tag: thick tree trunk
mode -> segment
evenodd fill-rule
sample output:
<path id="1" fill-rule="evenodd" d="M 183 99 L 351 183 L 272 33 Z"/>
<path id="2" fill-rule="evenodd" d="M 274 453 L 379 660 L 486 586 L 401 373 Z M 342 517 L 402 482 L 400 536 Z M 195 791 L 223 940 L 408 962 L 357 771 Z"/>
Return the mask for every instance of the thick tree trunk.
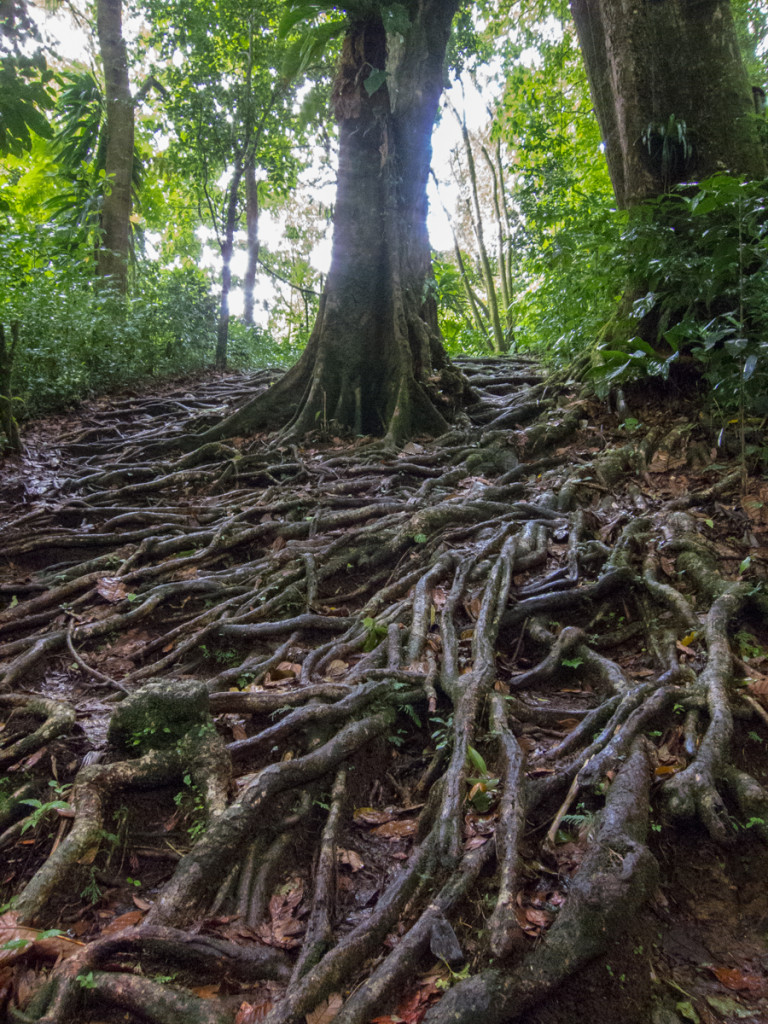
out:
<path id="1" fill-rule="evenodd" d="M 629 207 L 650 196 L 660 194 L 679 181 L 704 178 L 721 169 L 754 177 L 765 175 L 765 162 L 758 134 L 751 89 L 739 51 L 729 0 L 570 0 L 602 135 L 613 186 L 620 206 Z"/>
<path id="2" fill-rule="evenodd" d="M 108 189 L 104 199 L 102 214 L 102 238 L 98 253 L 98 271 L 100 276 L 110 279 L 115 288 L 122 294 L 126 293 L 131 234 L 131 197 L 134 145 L 134 108 L 129 85 L 126 47 L 122 32 L 122 0 L 97 0 L 97 20 L 99 43 L 104 72 L 107 113 L 107 146 L 105 171 L 108 182 Z"/>
<path id="3" fill-rule="evenodd" d="M 302 358 L 274 387 L 207 434 L 205 438 L 284 425 L 297 435 L 327 423 L 359 433 L 384 434 L 396 442 L 415 434 L 444 432 L 464 382 L 451 368 L 441 344 L 431 280 L 430 249 L 426 225 L 427 203 L 426 187 L 431 156 L 431 133 L 443 84 L 443 62 L 457 0 L 413 0 L 409 25 L 388 37 L 378 12 L 350 26 L 334 88 L 334 103 L 340 123 L 340 149 L 332 263 L 314 329 Z M 387 79 L 375 91 L 369 77 L 386 69 Z"/>

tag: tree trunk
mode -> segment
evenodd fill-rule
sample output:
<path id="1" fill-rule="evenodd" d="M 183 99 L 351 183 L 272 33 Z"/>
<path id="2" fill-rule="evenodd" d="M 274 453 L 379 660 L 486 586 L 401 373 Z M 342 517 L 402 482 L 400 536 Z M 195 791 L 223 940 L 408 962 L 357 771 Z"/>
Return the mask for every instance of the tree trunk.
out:
<path id="1" fill-rule="evenodd" d="M 619 205 L 627 208 L 650 196 L 661 194 L 680 181 L 704 178 L 721 169 L 757 178 L 765 174 L 765 162 L 758 134 L 751 88 L 741 59 L 729 0 L 573 0 L 571 6 L 604 143 L 613 186 Z"/>
<path id="2" fill-rule="evenodd" d="M 105 168 L 108 185 L 102 208 L 102 237 L 98 255 L 98 274 L 109 279 L 121 295 L 126 293 L 131 234 L 131 195 L 134 149 L 134 108 L 129 85 L 126 47 L 122 32 L 122 0 L 97 0 L 97 23 L 100 51 L 104 70 L 107 117 L 107 146 Z"/>
<path id="3" fill-rule="evenodd" d="M 255 164 L 253 158 L 249 158 L 245 170 L 246 208 L 247 256 L 247 265 L 243 281 L 244 303 L 244 322 L 252 325 L 254 321 L 254 292 L 260 248 L 259 231 L 259 212 L 258 185 L 255 175 Z"/>
<path id="4" fill-rule="evenodd" d="M 224 235 L 221 245 L 222 269 L 222 280 L 220 298 L 220 306 L 215 357 L 215 367 L 221 370 L 226 367 L 227 357 L 229 318 L 230 320 L 229 299 L 231 288 L 231 262 L 234 249 L 234 237 L 237 224 L 237 209 L 239 188 L 243 172 L 242 164 L 238 162 L 235 167 L 229 187 L 224 228 Z"/>
<path id="5" fill-rule="evenodd" d="M 269 390 L 204 436 L 211 439 L 248 430 L 286 426 L 297 435 L 332 421 L 334 428 L 386 436 L 395 443 L 415 434 L 443 432 L 466 385 L 449 364 L 441 343 L 431 276 L 430 248 L 426 225 L 427 203 L 426 187 L 431 156 L 431 132 L 443 84 L 443 62 L 457 0 L 413 0 L 410 23 L 387 37 L 380 12 L 353 23 L 346 36 L 332 96 L 340 123 L 340 149 L 332 263 L 312 334 L 301 360 Z M 387 80 L 373 89 L 384 68 Z"/>

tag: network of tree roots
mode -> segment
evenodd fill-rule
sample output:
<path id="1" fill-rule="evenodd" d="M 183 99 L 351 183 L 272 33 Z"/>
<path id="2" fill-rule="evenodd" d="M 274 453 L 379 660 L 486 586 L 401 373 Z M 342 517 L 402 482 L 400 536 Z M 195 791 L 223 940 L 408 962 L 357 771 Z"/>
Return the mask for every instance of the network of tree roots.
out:
<path id="1" fill-rule="evenodd" d="M 6 490 L 0 497 L 0 900 L 0 988 L 10 1022 L 149 1021 L 158 1024 L 248 1022 L 487 1024 L 535 1016 L 572 976 L 605 953 L 659 894 L 660 861 L 668 871 L 677 843 L 754 846 L 768 839 L 766 762 L 750 755 L 768 741 L 764 590 L 768 488 L 722 456 L 715 434 L 666 408 L 620 417 L 545 382 L 536 366 L 521 359 L 458 361 L 477 394 L 467 420 L 436 441 L 412 442 L 396 453 L 367 439 L 334 436 L 332 423 L 299 445 L 264 435 L 206 444 L 189 454 L 174 453 L 174 438 L 211 427 L 229 407 L 275 377 L 268 372 L 91 404 L 86 416 L 30 431 L 26 464 L 5 460 Z"/>

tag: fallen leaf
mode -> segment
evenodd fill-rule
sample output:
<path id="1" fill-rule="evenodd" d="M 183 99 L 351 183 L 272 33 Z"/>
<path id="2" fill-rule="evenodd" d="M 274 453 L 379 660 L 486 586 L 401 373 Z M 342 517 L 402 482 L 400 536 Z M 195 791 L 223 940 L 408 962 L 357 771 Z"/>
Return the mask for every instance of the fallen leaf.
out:
<path id="1" fill-rule="evenodd" d="M 390 821 L 376 827 L 371 830 L 370 834 L 382 838 L 403 838 L 412 835 L 417 831 L 418 823 L 416 819 L 403 819 Z"/>
<path id="2" fill-rule="evenodd" d="M 218 983 L 201 986 L 193 987 L 192 986 L 191 991 L 200 998 L 208 1000 L 215 998 L 218 994 L 220 989 L 219 983 Z"/>
<path id="3" fill-rule="evenodd" d="M 83 943 L 64 936 L 52 936 L 41 938 L 45 933 L 38 929 L 18 924 L 18 912 L 8 911 L 0 916 L 0 965 L 9 965 L 25 954 L 33 950 L 40 955 L 54 960 L 71 956 L 82 948 Z"/>
<path id="4" fill-rule="evenodd" d="M 337 858 L 340 864 L 350 867 L 353 873 L 358 871 L 364 867 L 364 861 L 356 851 L 347 849 L 337 849 Z"/>
<path id="5" fill-rule="evenodd" d="M 750 668 L 749 683 L 747 688 L 751 694 L 763 696 L 768 695 L 768 676 L 756 672 Z"/>
<path id="6" fill-rule="evenodd" d="M 384 809 L 377 809 L 365 806 L 356 808 L 353 813 L 353 818 L 356 823 L 363 824 L 378 825 L 392 820 L 396 814 L 396 809 L 392 807 L 388 807 Z"/>
<path id="7" fill-rule="evenodd" d="M 762 992 L 765 987 L 765 982 L 760 976 L 750 973 L 743 972 L 737 968 L 711 967 L 710 969 L 724 987 L 737 991 Z"/>
<path id="8" fill-rule="evenodd" d="M 300 675 L 302 666 L 300 664 L 283 661 L 278 664 L 277 667 L 271 670 L 271 674 L 273 678 L 285 678 L 296 677 Z"/>
<path id="9" fill-rule="evenodd" d="M 133 927 L 140 922 L 143 916 L 143 910 L 136 910 L 127 912 L 113 919 L 100 933 L 101 937 L 117 933 L 129 927 Z"/>
<path id="10" fill-rule="evenodd" d="M 238 741 L 246 739 L 247 735 L 246 731 L 242 725 L 237 723 L 232 726 L 231 733 L 232 731 L 233 740 Z"/>
<path id="11" fill-rule="evenodd" d="M 682 766 L 680 765 L 660 765 L 655 768 L 655 776 L 662 776 L 674 774 L 679 771 Z"/>
<path id="12" fill-rule="evenodd" d="M 233 1024 L 251 1024 L 266 1017 L 273 1007 L 273 1003 L 270 999 L 258 1004 L 254 1004 L 243 1002 L 239 1008 Z"/>
<path id="13" fill-rule="evenodd" d="M 729 997 L 722 997 L 711 995 L 706 995 L 706 1001 L 713 1009 L 727 1019 L 729 1017 L 734 1017 L 744 1019 L 748 1018 L 755 1019 L 755 1014 L 752 1010 L 739 1004 L 733 999 Z"/>
<path id="14" fill-rule="evenodd" d="M 286 545 L 286 541 L 283 536 L 277 536 L 272 544 L 272 549 L 274 552 L 278 552 L 283 549 Z"/>
<path id="15" fill-rule="evenodd" d="M 484 845 L 490 840 L 490 836 L 476 835 L 466 840 L 464 844 L 464 850 L 472 850 Z"/>
<path id="16" fill-rule="evenodd" d="M 111 603 L 117 603 L 125 599 L 127 595 L 127 590 L 124 582 L 118 577 L 103 577 L 96 583 L 96 592 L 107 601 Z"/>
<path id="17" fill-rule="evenodd" d="M 134 903 L 137 908 L 142 911 L 147 911 L 154 905 L 149 901 L 139 896 L 133 895 L 132 899 Z"/>
<path id="18" fill-rule="evenodd" d="M 339 1012 L 343 1004 L 343 996 L 339 993 L 331 993 L 326 1000 L 323 1000 L 312 1012 L 307 1013 L 305 1017 L 307 1024 L 329 1024 Z"/>
<path id="19" fill-rule="evenodd" d="M 300 939 L 296 937 L 306 931 L 306 925 L 296 915 L 304 895 L 304 884 L 301 879 L 295 878 L 271 897 L 269 905 L 270 923 L 264 922 L 257 930 L 259 936 L 265 943 L 285 949 L 294 948 L 300 944 Z"/>
<path id="20" fill-rule="evenodd" d="M 663 571 L 669 578 L 675 578 L 677 574 L 674 560 L 665 556 L 660 556 L 660 564 Z"/>

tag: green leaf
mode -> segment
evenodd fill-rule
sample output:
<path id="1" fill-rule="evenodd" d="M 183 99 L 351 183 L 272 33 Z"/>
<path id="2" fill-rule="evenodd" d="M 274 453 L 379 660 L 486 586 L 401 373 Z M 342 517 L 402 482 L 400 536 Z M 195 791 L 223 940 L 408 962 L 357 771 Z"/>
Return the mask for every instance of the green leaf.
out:
<path id="1" fill-rule="evenodd" d="M 488 776 L 488 768 L 481 754 L 472 746 L 468 744 L 467 751 L 467 759 L 478 772 L 484 776 Z"/>
<path id="2" fill-rule="evenodd" d="M 369 96 L 373 95 L 383 85 L 386 80 L 387 74 L 385 70 L 374 68 L 369 75 L 364 81 L 364 88 Z"/>
<path id="3" fill-rule="evenodd" d="M 414 535 L 413 539 L 415 543 L 420 544 L 424 544 L 428 541 L 427 535 L 421 533 L 417 533 L 419 534 Z"/>
<path id="4" fill-rule="evenodd" d="M 676 1011 L 684 1018 L 696 1024 L 700 1024 L 700 1018 L 690 1001 L 688 1000 L 676 1003 Z"/>

